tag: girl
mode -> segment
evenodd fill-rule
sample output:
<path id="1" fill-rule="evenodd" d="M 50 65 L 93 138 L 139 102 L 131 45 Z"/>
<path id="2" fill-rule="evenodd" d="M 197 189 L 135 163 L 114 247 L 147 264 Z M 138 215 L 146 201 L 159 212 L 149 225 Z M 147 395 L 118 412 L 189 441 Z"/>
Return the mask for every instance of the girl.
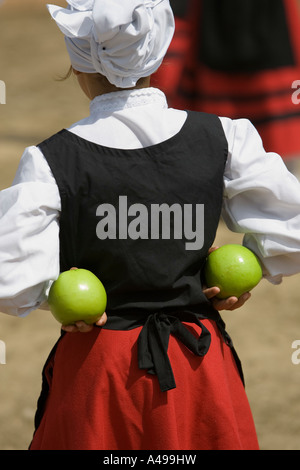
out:
<path id="1" fill-rule="evenodd" d="M 90 327 L 79 321 L 75 326 L 66 326 L 50 354 L 43 371 L 43 384 L 36 415 L 36 430 L 30 446 L 32 450 L 93 450 L 259 449 L 256 434 L 244 387 L 241 365 L 218 310 L 239 308 L 250 295 L 216 301 L 217 288 L 204 289 L 202 268 L 215 236 L 221 213 L 230 229 L 245 232 L 244 243 L 261 257 L 265 278 L 278 284 L 284 276 L 300 272 L 300 188 L 297 179 L 289 173 L 278 155 L 265 153 L 259 135 L 248 120 L 235 121 L 211 115 L 168 108 L 164 94 L 150 85 L 150 77 L 160 66 L 174 33 L 174 21 L 168 0 L 68 0 L 68 9 L 49 5 L 49 11 L 64 35 L 73 70 L 83 91 L 91 100 L 89 116 L 41 143 L 25 150 L 12 187 L 1 192 L 0 258 L 1 266 L 0 307 L 3 312 L 22 316 L 45 304 L 50 283 L 60 272 L 75 266 L 90 269 L 103 281 L 108 295 L 107 315 Z"/>

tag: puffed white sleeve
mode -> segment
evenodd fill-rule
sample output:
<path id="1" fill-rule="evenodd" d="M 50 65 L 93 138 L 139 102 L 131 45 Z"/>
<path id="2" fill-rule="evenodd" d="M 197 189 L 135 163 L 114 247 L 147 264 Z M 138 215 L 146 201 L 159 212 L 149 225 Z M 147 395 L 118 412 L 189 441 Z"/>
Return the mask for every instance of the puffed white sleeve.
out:
<path id="1" fill-rule="evenodd" d="M 227 138 L 229 153 L 224 175 L 224 200 L 222 217 L 229 229 L 235 232 L 244 233 L 243 244 L 256 253 L 262 262 L 264 277 L 274 284 L 279 284 L 284 276 L 289 276 L 300 272 L 300 184 L 297 178 L 288 171 L 282 159 L 278 154 L 265 151 L 259 134 L 249 120 L 243 119 L 233 121 L 227 118 L 220 118 Z"/>
<path id="2" fill-rule="evenodd" d="M 30 312 L 41 307 L 46 300 L 48 288 L 52 280 L 56 279 L 59 273 L 59 229 L 60 197 L 58 188 L 47 163 L 39 148 L 31 146 L 26 149 L 23 154 L 12 186 L 0 192 L 0 311 L 14 316 L 25 316 Z"/>

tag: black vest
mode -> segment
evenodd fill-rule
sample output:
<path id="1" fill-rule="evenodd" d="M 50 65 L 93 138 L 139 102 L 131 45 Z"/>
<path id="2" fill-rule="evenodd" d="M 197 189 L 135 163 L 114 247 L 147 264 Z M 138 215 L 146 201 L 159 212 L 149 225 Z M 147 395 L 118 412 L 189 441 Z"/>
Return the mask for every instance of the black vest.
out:
<path id="1" fill-rule="evenodd" d="M 140 339 L 141 347 L 147 350 L 139 365 L 157 373 L 157 367 L 148 361 L 148 335 L 150 329 L 153 338 L 158 321 L 165 320 L 171 333 L 183 326 L 177 320 L 195 321 L 195 312 L 203 318 L 211 318 L 217 321 L 223 330 L 221 319 L 202 292 L 202 271 L 208 251 L 214 241 L 221 211 L 223 191 L 223 176 L 227 155 L 227 143 L 220 120 L 217 116 L 189 111 L 187 119 L 179 133 L 164 142 L 144 148 L 131 150 L 110 148 L 90 142 L 66 130 L 62 130 L 39 145 L 55 177 L 60 193 L 62 207 L 60 221 L 60 256 L 61 272 L 74 266 L 91 270 L 100 278 L 106 288 L 108 299 L 107 311 L 108 321 L 105 328 L 122 329 L 148 324 Z M 203 326 L 203 339 L 207 340 L 204 348 L 196 346 L 196 353 L 204 354 L 209 346 L 209 334 Z M 161 389 L 172 388 L 169 383 Z"/>

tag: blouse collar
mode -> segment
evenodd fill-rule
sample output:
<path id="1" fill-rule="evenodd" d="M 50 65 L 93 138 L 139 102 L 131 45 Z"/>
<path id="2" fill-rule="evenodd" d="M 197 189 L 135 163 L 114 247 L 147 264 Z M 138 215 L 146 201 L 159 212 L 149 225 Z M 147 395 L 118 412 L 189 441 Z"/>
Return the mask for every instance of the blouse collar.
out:
<path id="1" fill-rule="evenodd" d="M 114 112 L 141 106 L 155 104 L 162 108 L 167 108 L 168 106 L 165 94 L 160 89 L 150 87 L 148 88 L 130 90 L 125 90 L 99 95 L 92 100 L 90 104 L 90 111 L 91 115 L 106 115 Z"/>

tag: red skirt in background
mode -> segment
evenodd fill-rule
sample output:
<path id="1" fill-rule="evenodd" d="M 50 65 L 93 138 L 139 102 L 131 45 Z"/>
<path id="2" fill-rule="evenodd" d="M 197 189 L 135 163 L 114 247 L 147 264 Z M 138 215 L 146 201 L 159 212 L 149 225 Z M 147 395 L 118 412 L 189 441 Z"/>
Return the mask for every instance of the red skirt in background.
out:
<path id="1" fill-rule="evenodd" d="M 234 119 L 243 118 L 250 119 L 261 135 L 266 151 L 273 151 L 280 154 L 285 160 L 300 156 L 300 11 L 296 0 L 285 0 L 272 2 L 268 11 L 268 0 L 253 0 L 253 9 L 256 4 L 252 19 L 246 9 L 249 3 L 232 0 L 218 2 L 214 0 L 190 0 L 187 18 L 176 18 L 176 32 L 163 64 L 153 78 L 153 86 L 158 86 L 165 92 L 171 107 L 202 111 Z M 213 3 L 219 18 L 223 13 L 224 24 L 220 24 L 220 18 L 213 20 Z M 253 26 L 261 25 L 261 30 L 255 30 L 253 38 L 250 37 Z M 234 37 L 232 44 L 226 42 L 226 38 Z M 270 15 L 274 11 L 274 22 L 270 21 Z M 228 9 L 221 12 L 221 6 L 225 7 L 228 3 Z M 276 39 L 278 43 L 278 58 L 276 54 Z M 280 26 L 281 36 L 278 31 L 277 24 Z M 278 9 L 277 16 L 275 10 L 276 4 Z M 222 47 L 222 33 L 224 39 Z M 267 56 L 269 50 L 271 57 Z M 281 16 L 280 9 L 284 12 Z"/>
<path id="2" fill-rule="evenodd" d="M 176 388 L 162 393 L 156 376 L 138 368 L 137 340 L 141 327 L 125 331 L 117 331 L 95 328 L 88 334 L 65 334 L 59 342 L 54 356 L 47 365 L 46 372 L 50 387 L 44 412 L 31 444 L 30 450 L 257 450 L 258 444 L 254 424 L 243 384 L 230 347 L 226 345 L 215 323 L 209 320 L 201 320 L 211 333 L 211 346 L 203 358 L 194 355 L 180 341 L 170 335 L 168 354 L 176 381 Z M 199 326 L 185 323 L 186 327 L 198 334 L 202 331 Z"/>

